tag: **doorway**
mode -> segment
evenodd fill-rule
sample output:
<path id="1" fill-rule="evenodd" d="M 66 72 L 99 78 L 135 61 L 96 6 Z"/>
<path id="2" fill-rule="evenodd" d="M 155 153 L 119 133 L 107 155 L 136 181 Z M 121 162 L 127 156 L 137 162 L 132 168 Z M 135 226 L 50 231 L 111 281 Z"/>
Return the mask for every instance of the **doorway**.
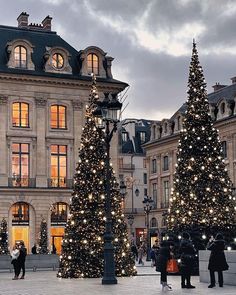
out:
<path id="1" fill-rule="evenodd" d="M 61 246 L 62 240 L 64 236 L 64 227 L 55 227 L 51 228 L 51 246 L 54 245 L 56 249 L 56 253 L 59 254 L 61 254 Z"/>

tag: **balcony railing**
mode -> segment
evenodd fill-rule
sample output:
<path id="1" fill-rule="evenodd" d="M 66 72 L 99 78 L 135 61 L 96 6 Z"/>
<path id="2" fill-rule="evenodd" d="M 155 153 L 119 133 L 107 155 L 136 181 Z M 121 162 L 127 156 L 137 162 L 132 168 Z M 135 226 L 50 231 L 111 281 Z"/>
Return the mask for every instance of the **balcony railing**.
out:
<path id="1" fill-rule="evenodd" d="M 135 165 L 133 164 L 125 164 L 119 163 L 119 169 L 124 170 L 132 171 L 135 170 Z"/>
<path id="2" fill-rule="evenodd" d="M 15 225 L 29 225 L 29 215 L 27 214 L 13 214 L 12 219 L 12 224 Z"/>
<path id="3" fill-rule="evenodd" d="M 67 221 L 67 214 L 66 212 L 63 214 L 53 214 L 52 212 L 51 217 L 51 224 L 65 224 Z"/>
<path id="4" fill-rule="evenodd" d="M 35 188 L 36 186 L 36 179 L 34 178 L 19 177 L 15 177 L 13 178 L 8 178 L 8 186 L 11 187 L 24 187 Z"/>
<path id="5" fill-rule="evenodd" d="M 161 209 L 168 208 L 169 208 L 169 202 L 162 202 L 161 205 Z"/>
<path id="6" fill-rule="evenodd" d="M 48 187 L 53 188 L 72 188 L 73 186 L 73 180 L 71 179 L 67 179 L 63 177 L 59 177 L 61 178 L 52 178 L 48 179 Z"/>

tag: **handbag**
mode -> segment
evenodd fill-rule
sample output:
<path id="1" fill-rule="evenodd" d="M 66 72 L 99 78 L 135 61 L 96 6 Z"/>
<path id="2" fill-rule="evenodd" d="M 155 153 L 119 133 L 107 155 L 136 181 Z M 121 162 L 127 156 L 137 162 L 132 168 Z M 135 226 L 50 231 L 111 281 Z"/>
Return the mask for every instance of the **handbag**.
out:
<path id="1" fill-rule="evenodd" d="M 177 263 L 176 259 L 171 258 L 171 259 L 168 260 L 167 265 L 166 271 L 169 273 L 175 273 L 179 272 L 178 264 Z"/>

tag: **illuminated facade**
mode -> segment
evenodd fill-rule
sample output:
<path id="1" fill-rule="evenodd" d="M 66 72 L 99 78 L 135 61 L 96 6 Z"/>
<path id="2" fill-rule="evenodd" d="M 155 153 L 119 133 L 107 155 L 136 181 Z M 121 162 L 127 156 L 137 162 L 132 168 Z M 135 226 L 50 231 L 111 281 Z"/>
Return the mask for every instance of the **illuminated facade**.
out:
<path id="1" fill-rule="evenodd" d="M 94 46 L 78 51 L 73 48 L 55 32 L 51 31 L 51 19 L 48 15 L 40 25 L 34 24 L 28 24 L 28 13 L 21 13 L 18 19 L 18 27 L 0 26 L 0 153 L 2 161 L 0 167 L 0 221 L 4 216 L 8 222 L 10 248 L 17 241 L 23 240 L 30 253 L 33 244 L 38 242 L 40 225 L 43 217 L 48 223 L 49 249 L 53 242 L 60 253 L 60 244 L 68 214 L 68 207 L 72 190 L 74 169 L 78 160 L 78 152 L 84 117 L 85 106 L 88 100 L 91 84 L 91 72 L 95 72 L 97 76 L 97 82 L 100 98 L 103 99 L 105 93 L 116 94 L 124 90 L 127 84 L 113 79 L 111 69 L 112 57 L 107 56 L 103 50 Z M 114 137 L 111 154 L 115 171 L 117 167 L 117 138 Z"/>

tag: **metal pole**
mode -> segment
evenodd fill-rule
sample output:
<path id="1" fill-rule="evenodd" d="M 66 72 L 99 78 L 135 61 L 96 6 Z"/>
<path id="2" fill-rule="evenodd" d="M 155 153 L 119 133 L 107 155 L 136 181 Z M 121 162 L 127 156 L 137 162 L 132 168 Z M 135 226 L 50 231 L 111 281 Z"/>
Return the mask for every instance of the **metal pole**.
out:
<path id="1" fill-rule="evenodd" d="M 147 206 L 147 212 L 146 210 L 147 216 L 147 222 L 146 220 L 147 226 L 147 252 L 146 261 L 151 261 L 150 254 L 150 244 L 149 229 L 149 209 Z"/>
<path id="2" fill-rule="evenodd" d="M 109 125 L 109 121 L 106 121 L 106 131 L 105 129 L 106 134 L 105 138 L 106 148 L 106 152 L 107 152 L 105 164 L 106 170 L 105 194 L 105 211 L 106 219 L 105 223 L 104 244 L 104 272 L 102 280 L 102 284 L 117 284 L 117 280 L 115 276 L 115 269 L 114 252 L 114 248 L 112 243 L 113 239 L 112 226 L 111 205 L 110 184 L 111 179 L 110 168 L 110 142 L 112 137 L 113 129 L 110 134 Z"/>

